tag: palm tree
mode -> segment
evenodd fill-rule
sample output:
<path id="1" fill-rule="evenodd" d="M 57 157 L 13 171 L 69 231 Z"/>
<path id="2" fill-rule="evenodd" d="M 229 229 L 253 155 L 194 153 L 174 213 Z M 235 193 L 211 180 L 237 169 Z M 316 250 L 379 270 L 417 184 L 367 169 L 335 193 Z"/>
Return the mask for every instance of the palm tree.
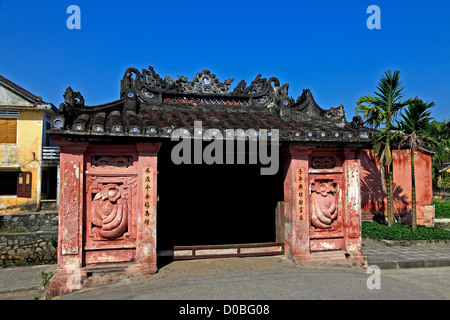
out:
<path id="1" fill-rule="evenodd" d="M 439 121 L 433 120 L 430 124 L 428 131 L 427 130 L 428 134 L 441 143 L 441 149 L 436 151 L 432 158 L 432 163 L 434 179 L 434 184 L 439 188 L 442 193 L 443 179 L 443 171 L 440 172 L 440 178 L 438 175 L 443 166 L 444 162 L 447 162 L 450 158 L 450 121 Z M 444 194 L 445 192 L 445 185 L 444 187 Z"/>
<path id="2" fill-rule="evenodd" d="M 377 86 L 378 92 L 374 92 L 375 95 L 366 95 L 359 98 L 356 103 L 356 113 L 362 114 L 365 124 L 375 129 L 391 125 L 402 108 L 410 103 L 412 99 L 402 100 L 404 96 L 403 92 L 404 88 L 400 80 L 400 71 L 393 71 L 387 70 Z M 374 149 L 380 162 L 380 170 L 382 178 L 384 192 L 387 194 L 388 212 L 388 225 L 392 226 L 394 221 L 393 214 L 393 182 L 392 153 L 392 142 L 389 134 L 378 134 L 374 135 L 375 141 Z"/>
<path id="3" fill-rule="evenodd" d="M 424 102 L 423 100 L 416 98 L 409 105 L 404 114 L 401 114 L 401 121 L 398 122 L 396 126 L 391 125 L 385 129 L 390 132 L 393 139 L 399 139 L 398 148 L 407 146 L 410 151 L 412 186 L 412 230 L 414 231 L 417 227 L 416 202 L 415 173 L 414 158 L 414 152 L 429 147 L 433 148 L 437 152 L 441 152 L 441 146 L 438 140 L 430 135 L 430 123 L 433 119 L 431 116 L 431 108 L 435 105 L 434 102 Z"/>

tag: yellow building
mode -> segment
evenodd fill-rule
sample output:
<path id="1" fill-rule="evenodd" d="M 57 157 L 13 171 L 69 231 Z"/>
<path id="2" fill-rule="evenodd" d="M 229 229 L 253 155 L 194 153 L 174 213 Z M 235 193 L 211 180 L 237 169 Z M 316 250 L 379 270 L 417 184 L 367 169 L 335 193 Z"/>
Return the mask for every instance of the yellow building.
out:
<path id="1" fill-rule="evenodd" d="M 57 149 L 46 132 L 51 126 L 51 117 L 58 111 L 53 104 L 43 102 L 41 98 L 36 96 L 0 75 L 0 213 L 28 210 L 39 210 L 44 199 L 52 199 L 56 202 L 57 194 L 57 170 L 59 163 Z"/>

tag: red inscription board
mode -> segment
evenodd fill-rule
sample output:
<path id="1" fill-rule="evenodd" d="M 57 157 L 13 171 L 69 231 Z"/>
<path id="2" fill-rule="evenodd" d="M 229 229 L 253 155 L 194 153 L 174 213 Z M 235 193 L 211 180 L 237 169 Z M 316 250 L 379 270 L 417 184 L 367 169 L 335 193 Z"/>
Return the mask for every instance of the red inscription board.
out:
<path id="1" fill-rule="evenodd" d="M 153 186 L 153 168 L 149 166 L 149 167 L 143 167 L 142 192 L 143 197 L 142 202 L 142 226 L 147 227 L 152 226 L 152 207 L 153 201 L 152 197 L 153 191 L 152 192 Z"/>
<path id="2" fill-rule="evenodd" d="M 296 213 L 297 221 L 305 221 L 305 210 L 306 204 L 305 197 L 306 187 L 305 189 L 306 184 L 305 177 L 305 168 L 298 168 L 296 174 L 297 187 L 296 196 Z"/>

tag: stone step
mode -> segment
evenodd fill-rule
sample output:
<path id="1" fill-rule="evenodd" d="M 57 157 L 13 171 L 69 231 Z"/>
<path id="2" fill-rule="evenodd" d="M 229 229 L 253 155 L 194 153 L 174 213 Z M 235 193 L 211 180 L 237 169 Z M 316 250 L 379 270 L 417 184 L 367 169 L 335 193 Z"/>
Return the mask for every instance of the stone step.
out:
<path id="1" fill-rule="evenodd" d="M 41 202 L 41 210 L 57 210 L 57 200 L 55 199 L 42 199 Z"/>

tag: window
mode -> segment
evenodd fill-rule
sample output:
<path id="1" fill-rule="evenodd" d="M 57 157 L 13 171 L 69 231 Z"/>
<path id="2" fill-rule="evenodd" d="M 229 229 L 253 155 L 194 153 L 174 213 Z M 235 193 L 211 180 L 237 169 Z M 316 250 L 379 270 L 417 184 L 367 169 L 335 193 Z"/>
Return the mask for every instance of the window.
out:
<path id="1" fill-rule="evenodd" d="M 0 118 L 0 143 L 5 143 L 14 144 L 16 143 L 17 135 L 17 119 L 15 118 Z"/>
<path id="2" fill-rule="evenodd" d="M 15 196 L 20 197 L 31 198 L 32 180 L 32 176 L 31 172 L 19 172 L 0 172 L 0 196 Z"/>
<path id="3" fill-rule="evenodd" d="M 52 129 L 51 128 L 51 123 L 47 122 L 44 122 L 45 126 L 45 146 L 50 146 L 52 145 L 50 135 L 48 134 L 48 130 Z"/>
<path id="4" fill-rule="evenodd" d="M 11 195 L 16 195 L 17 193 L 17 184 L 18 176 L 19 172 L 0 172 L 0 196 Z"/>

